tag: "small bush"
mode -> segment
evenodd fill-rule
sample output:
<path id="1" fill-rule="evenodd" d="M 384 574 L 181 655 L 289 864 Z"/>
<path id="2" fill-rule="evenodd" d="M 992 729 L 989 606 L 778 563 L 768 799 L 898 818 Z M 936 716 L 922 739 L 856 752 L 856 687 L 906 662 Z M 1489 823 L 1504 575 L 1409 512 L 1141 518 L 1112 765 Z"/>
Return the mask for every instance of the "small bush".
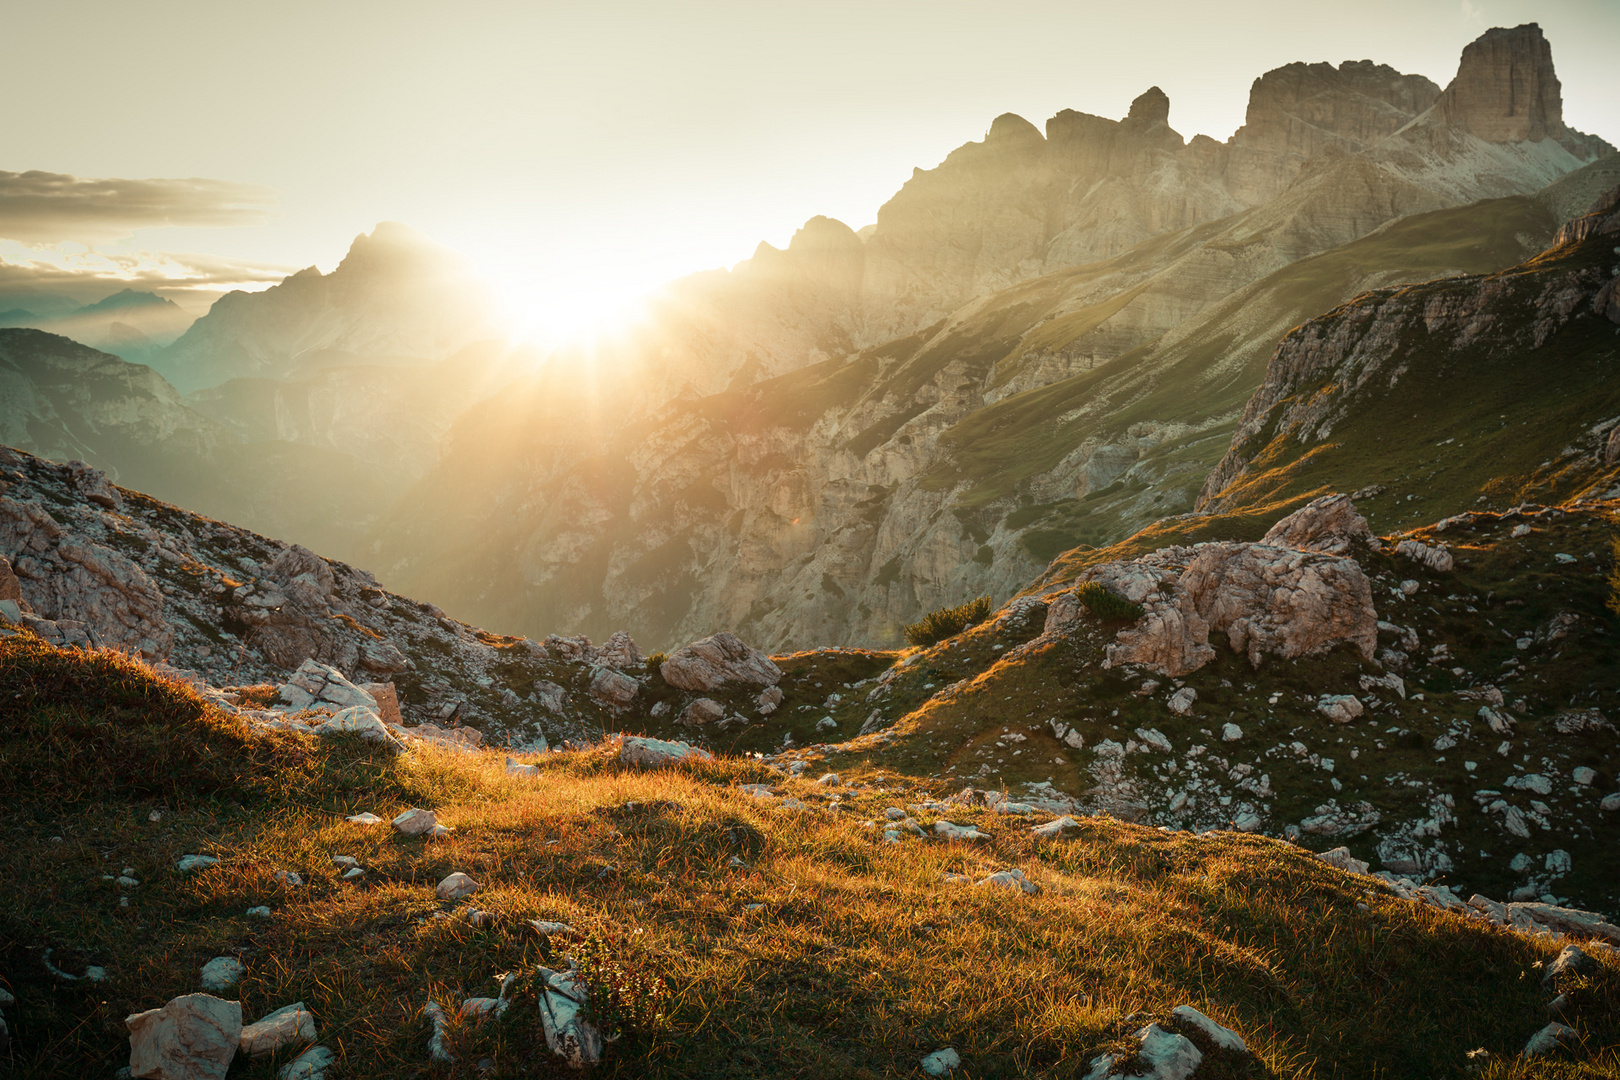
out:
<path id="1" fill-rule="evenodd" d="M 927 647 L 954 636 L 969 627 L 984 621 L 991 613 L 991 601 L 989 596 L 983 596 L 954 607 L 943 608 L 930 613 L 917 622 L 904 627 L 903 634 L 908 644 L 918 647 Z"/>
<path id="2" fill-rule="evenodd" d="M 656 651 L 646 656 L 645 661 L 646 670 L 650 675 L 661 676 L 661 666 L 668 658 L 668 653 L 661 651 Z"/>
<path id="3" fill-rule="evenodd" d="M 1076 597 L 1085 608 L 1104 621 L 1135 621 L 1143 615 L 1144 610 L 1142 606 L 1112 593 L 1094 580 L 1078 585 L 1074 591 Z"/>

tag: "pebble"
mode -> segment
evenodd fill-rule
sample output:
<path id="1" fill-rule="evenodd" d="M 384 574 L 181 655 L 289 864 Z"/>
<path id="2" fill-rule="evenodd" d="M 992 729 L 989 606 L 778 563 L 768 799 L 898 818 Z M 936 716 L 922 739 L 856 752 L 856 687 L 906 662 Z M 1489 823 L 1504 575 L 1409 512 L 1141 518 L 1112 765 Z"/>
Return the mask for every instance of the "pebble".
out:
<path id="1" fill-rule="evenodd" d="M 996 886 L 1029 894 L 1040 892 L 1040 886 L 1028 880 L 1020 869 L 1014 868 L 993 873 L 976 883 L 979 886 Z"/>
<path id="2" fill-rule="evenodd" d="M 434 811 L 411 807 L 397 816 L 390 822 L 394 830 L 404 835 L 415 836 L 430 832 L 439 826 Z"/>
<path id="3" fill-rule="evenodd" d="M 926 1056 L 921 1059 L 921 1066 L 924 1072 L 931 1076 L 946 1076 L 962 1065 L 959 1053 L 952 1048 L 946 1047 Z"/>
<path id="4" fill-rule="evenodd" d="M 241 961 L 233 957 L 217 957 L 204 964 L 201 969 L 200 985 L 204 990 L 215 991 L 225 991 L 238 984 L 245 973 L 245 969 Z"/>
<path id="5" fill-rule="evenodd" d="M 184 874 L 218 865 L 219 859 L 213 856 L 196 854 L 188 854 L 183 856 L 176 862 L 176 870 Z"/>
<path id="6" fill-rule="evenodd" d="M 257 906 L 248 908 L 245 914 L 250 917 L 261 918 L 270 918 L 272 913 L 268 906 Z"/>
<path id="7" fill-rule="evenodd" d="M 370 812 L 361 812 L 363 813 L 347 817 L 346 820 L 351 823 L 366 825 L 373 825 L 382 824 L 384 819 Z"/>
<path id="8" fill-rule="evenodd" d="M 314 1046 L 279 1070 L 277 1074 L 279 1080 L 324 1080 L 326 1071 L 336 1058 L 330 1049 L 320 1046 Z"/>

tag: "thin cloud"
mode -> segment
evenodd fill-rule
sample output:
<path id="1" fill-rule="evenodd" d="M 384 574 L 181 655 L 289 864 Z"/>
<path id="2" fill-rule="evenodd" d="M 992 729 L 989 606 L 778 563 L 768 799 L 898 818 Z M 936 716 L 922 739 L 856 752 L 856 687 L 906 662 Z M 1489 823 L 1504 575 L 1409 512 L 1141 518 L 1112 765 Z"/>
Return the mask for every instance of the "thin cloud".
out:
<path id="1" fill-rule="evenodd" d="M 175 295 L 182 293 L 208 295 L 239 288 L 254 290 L 279 282 L 292 270 L 287 267 L 208 254 L 140 251 L 101 251 L 70 245 L 28 247 L 12 241 L 0 240 L 0 310 L 19 308 L 31 310 L 38 297 L 70 298 L 81 303 L 95 300 L 125 288 Z"/>
<path id="2" fill-rule="evenodd" d="M 21 173 L 0 171 L 0 237 L 25 243 L 99 243 L 127 238 L 139 229 L 166 227 L 231 227 L 263 224 L 275 199 L 273 190 L 257 185 L 209 179 L 93 179 L 33 170 Z"/>

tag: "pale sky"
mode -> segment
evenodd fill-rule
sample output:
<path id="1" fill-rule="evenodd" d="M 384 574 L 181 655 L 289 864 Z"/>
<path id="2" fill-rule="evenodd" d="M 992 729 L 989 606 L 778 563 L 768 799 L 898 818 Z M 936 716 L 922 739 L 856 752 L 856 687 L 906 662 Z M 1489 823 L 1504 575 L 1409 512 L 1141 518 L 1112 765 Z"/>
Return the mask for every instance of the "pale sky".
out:
<path id="1" fill-rule="evenodd" d="M 1612 0 L 1243 0 L 1231 3 L 864 0 L 853 2 L 524 3 L 327 0 L 250 4 L 236 0 L 0 1 L 0 41 L 5 41 L 7 105 L 0 113 L 0 172 L 38 170 L 84 178 L 206 178 L 275 193 L 269 213 L 232 227 L 142 228 L 130 240 L 97 240 L 92 252 L 196 252 L 276 266 L 333 268 L 354 236 L 382 220 L 401 220 L 467 255 L 488 274 L 559 315 L 696 270 L 736 263 L 764 239 L 780 246 L 807 217 L 827 213 L 859 229 L 918 166 L 931 167 L 1008 110 L 1039 124 L 1064 107 L 1119 118 L 1135 95 L 1156 84 L 1170 96 L 1172 127 L 1225 140 L 1241 122 L 1251 80 L 1289 61 L 1370 59 L 1447 84 L 1464 45 L 1488 27 L 1539 21 L 1551 43 L 1570 125 L 1620 144 L 1620 4 Z"/>

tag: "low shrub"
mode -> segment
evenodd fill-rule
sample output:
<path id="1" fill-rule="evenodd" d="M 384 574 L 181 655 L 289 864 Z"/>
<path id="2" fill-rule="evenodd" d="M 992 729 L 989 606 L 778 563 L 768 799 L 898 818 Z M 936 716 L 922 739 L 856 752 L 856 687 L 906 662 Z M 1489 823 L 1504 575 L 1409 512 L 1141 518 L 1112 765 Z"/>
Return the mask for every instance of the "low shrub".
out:
<path id="1" fill-rule="evenodd" d="M 926 615 L 918 622 L 905 626 L 903 630 L 904 637 L 908 644 L 918 647 L 927 647 L 954 636 L 969 627 L 984 621 L 991 613 L 991 601 L 989 596 L 983 596 L 956 606 L 939 609 Z"/>
<path id="2" fill-rule="evenodd" d="M 1088 581 L 1077 586 L 1074 591 L 1076 598 L 1090 612 L 1105 621 L 1135 621 L 1143 615 L 1144 610 L 1142 606 L 1111 592 L 1095 581 Z"/>

